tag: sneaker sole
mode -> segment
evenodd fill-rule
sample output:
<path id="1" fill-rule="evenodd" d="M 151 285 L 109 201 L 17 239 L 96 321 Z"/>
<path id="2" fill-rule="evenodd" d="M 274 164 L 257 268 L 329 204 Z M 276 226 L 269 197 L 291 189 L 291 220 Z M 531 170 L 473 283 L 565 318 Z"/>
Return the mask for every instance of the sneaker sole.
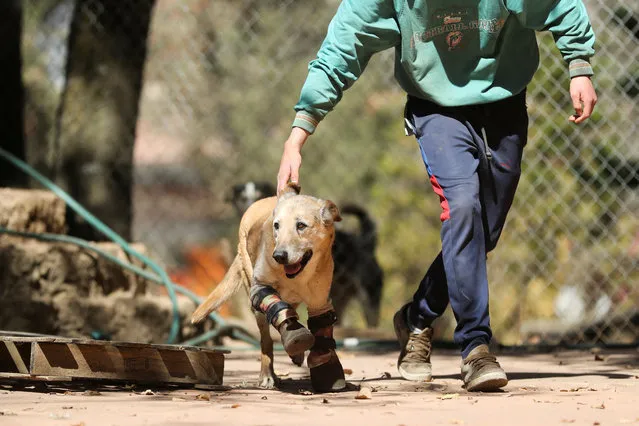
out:
<path id="1" fill-rule="evenodd" d="M 398 371 L 403 378 L 410 381 L 419 381 L 428 382 L 432 381 L 432 373 L 410 373 L 402 369 L 400 364 L 400 366 L 398 366 Z"/>
<path id="2" fill-rule="evenodd" d="M 477 378 L 466 385 L 465 387 L 467 391 L 474 392 L 478 391 L 483 392 L 495 391 L 507 385 L 508 380 L 504 373 L 498 372 L 493 373 L 489 373 Z"/>

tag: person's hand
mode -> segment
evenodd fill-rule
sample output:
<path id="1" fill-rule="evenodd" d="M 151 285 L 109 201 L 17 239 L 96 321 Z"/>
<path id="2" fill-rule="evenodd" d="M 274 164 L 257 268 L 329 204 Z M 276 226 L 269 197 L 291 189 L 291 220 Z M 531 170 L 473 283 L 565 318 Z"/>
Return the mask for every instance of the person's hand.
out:
<path id="1" fill-rule="evenodd" d="M 571 78 L 570 89 L 570 94 L 573 104 L 575 110 L 575 114 L 569 117 L 569 121 L 579 124 L 589 118 L 597 101 L 597 96 L 590 77 L 586 76 L 579 76 Z"/>
<path id="2" fill-rule="evenodd" d="M 295 126 L 292 130 L 290 135 L 284 145 L 284 149 L 277 178 L 277 193 L 279 194 L 289 181 L 299 184 L 299 170 L 301 166 L 302 157 L 301 156 L 301 149 L 309 135 L 306 131 Z"/>

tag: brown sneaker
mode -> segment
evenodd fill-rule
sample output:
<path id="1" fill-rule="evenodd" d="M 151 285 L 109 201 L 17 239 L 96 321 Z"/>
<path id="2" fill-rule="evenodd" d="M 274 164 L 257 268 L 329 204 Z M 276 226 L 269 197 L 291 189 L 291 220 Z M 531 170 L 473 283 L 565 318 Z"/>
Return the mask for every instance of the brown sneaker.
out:
<path id="1" fill-rule="evenodd" d="M 432 381 L 432 367 L 430 362 L 430 358 L 432 347 L 432 340 L 433 330 L 430 326 L 426 328 L 419 333 L 411 332 L 406 320 L 406 315 L 409 304 L 406 304 L 396 313 L 393 320 L 395 332 L 401 347 L 401 351 L 398 360 L 398 370 L 400 374 L 404 379 L 414 381 Z"/>
<path id="2" fill-rule="evenodd" d="M 462 362 L 461 369 L 462 380 L 464 381 L 464 386 L 467 391 L 495 391 L 505 386 L 508 382 L 506 374 L 497 361 L 495 355 L 491 354 L 487 345 L 483 344 L 474 348 Z"/>

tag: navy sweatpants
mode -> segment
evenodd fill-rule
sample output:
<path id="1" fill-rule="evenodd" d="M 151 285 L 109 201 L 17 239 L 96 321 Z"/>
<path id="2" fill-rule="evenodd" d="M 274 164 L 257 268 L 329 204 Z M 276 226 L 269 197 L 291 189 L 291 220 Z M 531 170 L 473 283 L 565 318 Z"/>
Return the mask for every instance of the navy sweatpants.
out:
<path id="1" fill-rule="evenodd" d="M 453 340 L 461 347 L 463 357 L 480 344 L 489 343 L 491 336 L 486 256 L 496 245 L 515 194 L 521 171 L 522 152 L 527 140 L 528 118 L 524 93 L 494 103 L 460 107 L 443 107 L 430 102 L 410 97 L 406 106 L 407 129 L 416 136 L 431 183 L 441 202 L 441 232 L 442 250 L 429 268 L 413 298 L 409 315 L 410 322 L 417 328 L 424 328 L 443 313 L 449 301 L 457 322 Z"/>

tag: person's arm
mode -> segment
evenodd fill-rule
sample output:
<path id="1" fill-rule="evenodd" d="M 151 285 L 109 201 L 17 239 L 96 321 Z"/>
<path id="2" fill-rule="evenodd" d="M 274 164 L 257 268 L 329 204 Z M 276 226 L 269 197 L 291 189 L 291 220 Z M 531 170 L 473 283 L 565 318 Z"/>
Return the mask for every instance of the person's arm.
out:
<path id="1" fill-rule="evenodd" d="M 326 37 L 315 59 L 310 62 L 308 74 L 301 91 L 300 98 L 295 108 L 296 114 L 290 136 L 286 141 L 278 175 L 278 191 L 285 186 L 289 179 L 299 182 L 299 169 L 301 165 L 301 149 L 308 136 L 313 133 L 319 123 L 335 106 L 340 100 L 344 91 L 351 87 L 361 75 L 373 54 L 397 45 L 400 41 L 399 27 L 396 18 L 393 0 L 343 0 L 329 25 Z"/>
<path id="2" fill-rule="evenodd" d="M 581 0 L 507 0 L 506 5 L 524 27 L 541 31 L 546 30 L 552 33 L 557 47 L 568 65 L 568 70 L 571 78 L 570 93 L 575 113 L 568 118 L 577 124 L 585 120 L 591 115 L 597 100 L 596 94 L 590 77 L 594 74 L 589 60 L 594 54 L 594 48 L 595 36 L 590 23 L 585 6 Z"/>
<path id="3" fill-rule="evenodd" d="M 394 7 L 393 0 L 343 0 L 329 25 L 326 37 L 315 59 L 310 62 L 308 75 L 302 88 L 299 101 L 295 107 L 296 115 L 293 125 L 304 129 L 312 134 L 319 123 L 335 106 L 340 100 L 344 91 L 353 85 L 361 75 L 373 54 L 397 45 L 400 41 L 400 35 Z"/>

